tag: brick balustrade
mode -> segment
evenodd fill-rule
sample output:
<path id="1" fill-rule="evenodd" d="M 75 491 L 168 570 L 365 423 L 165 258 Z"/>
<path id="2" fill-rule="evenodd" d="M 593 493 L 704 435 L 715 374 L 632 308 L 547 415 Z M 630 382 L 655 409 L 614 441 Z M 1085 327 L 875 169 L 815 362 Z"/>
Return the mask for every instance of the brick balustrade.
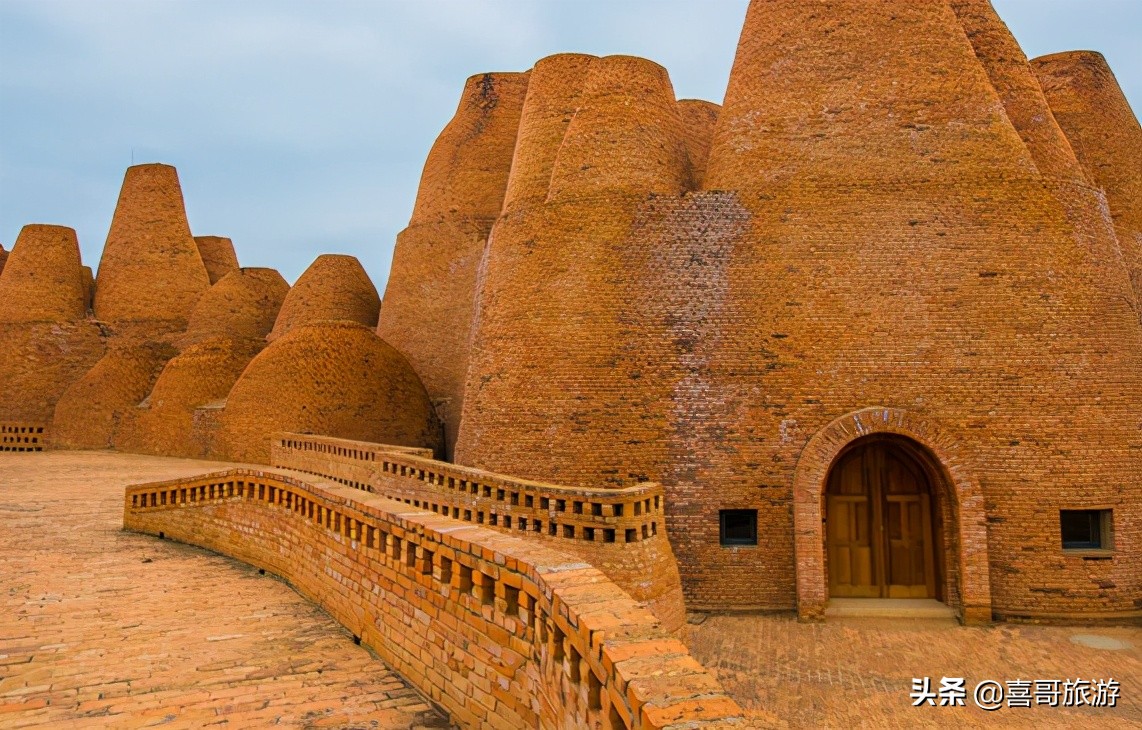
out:
<path id="1" fill-rule="evenodd" d="M 631 543 L 656 537 L 663 522 L 663 490 L 660 484 L 647 482 L 621 489 L 589 489 L 534 482 L 434 460 L 429 450 L 383 445 L 321 436 L 281 433 L 272 436 L 271 465 L 317 474 L 349 486 L 373 492 L 456 519 L 568 539 L 608 543 Z"/>
<path id="2" fill-rule="evenodd" d="M 668 632 L 681 635 L 685 627 L 685 606 L 677 562 L 665 529 L 662 486 L 649 482 L 619 489 L 571 487 L 525 480 L 434 460 L 429 450 L 354 441 L 323 436 L 277 433 L 271 439 L 271 465 L 319 475 L 343 485 L 375 493 L 451 518 L 515 534 L 575 555 L 594 566 L 639 601 L 644 601 Z"/>
<path id="3" fill-rule="evenodd" d="M 41 423 L 11 422 L 0 422 L 0 452 L 38 452 L 44 450 L 46 426 Z"/>
<path id="4" fill-rule="evenodd" d="M 199 545 L 279 575 L 326 610 L 465 727 L 518 728 L 704 728 L 738 726 L 740 709 L 678 640 L 669 636 L 652 614 L 596 569 L 548 545 L 472 525 L 298 472 L 240 469 L 131 487 L 125 493 L 124 528 Z"/>

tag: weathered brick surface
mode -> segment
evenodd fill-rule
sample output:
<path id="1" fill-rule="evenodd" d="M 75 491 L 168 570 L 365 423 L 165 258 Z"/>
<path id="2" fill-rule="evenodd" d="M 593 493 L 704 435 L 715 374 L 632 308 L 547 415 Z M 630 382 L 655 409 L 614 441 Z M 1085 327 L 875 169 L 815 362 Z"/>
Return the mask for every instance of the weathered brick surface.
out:
<path id="1" fill-rule="evenodd" d="M 131 167 L 127 171 L 100 263 L 94 298 L 94 315 L 101 321 L 153 336 L 182 328 L 197 301 L 210 286 L 210 279 L 188 225 L 181 190 L 175 169 L 167 165 L 148 164 Z"/>
<path id="2" fill-rule="evenodd" d="M 1033 59 L 1031 63 L 1055 118 L 1066 134 L 1075 153 L 1092 180 L 1105 191 L 1122 254 L 1130 271 L 1136 301 L 1142 301 L 1142 128 L 1102 54 L 1090 51 L 1074 51 Z M 1137 311 L 1142 319 L 1142 305 Z"/>
<path id="3" fill-rule="evenodd" d="M 321 610 L 282 583 L 244 564 L 183 545 L 121 530 L 124 482 L 189 475 L 225 465 L 155 457 L 91 452 L 54 452 L 41 454 L 0 454 L 0 726 L 5 728 L 270 727 L 351 727 L 399 730 L 449 727 L 447 718 L 365 648 L 353 644 L 352 635 Z"/>
<path id="4" fill-rule="evenodd" d="M 377 325 L 380 302 L 375 287 L 355 256 L 324 254 L 316 258 L 285 296 L 272 330 L 266 338 L 271 342 L 285 335 L 294 327 L 328 321 L 350 321 L 372 328 Z"/>
<path id="5" fill-rule="evenodd" d="M 843 618 L 823 623 L 798 623 L 788 615 L 711 615 L 690 626 L 687 643 L 692 654 L 705 664 L 743 708 L 748 722 L 760 727 L 815 728 L 883 727 L 890 728 L 1137 728 L 1142 721 L 1142 630 L 1130 627 L 1063 627 L 1016 625 L 965 627 L 943 620 Z M 970 693 L 979 681 L 1111 679 L 1121 682 L 1121 696 L 1114 707 L 1006 706 L 990 713 L 974 706 Z M 935 690 L 943 677 L 965 677 L 969 695 L 964 706 L 914 707 L 909 697 L 913 677 L 929 677 Z M 1122 643 L 1119 650 L 1093 648 L 1074 642 L 1074 636 L 1090 635 Z"/>
<path id="6" fill-rule="evenodd" d="M 103 449 L 115 446 L 121 433 L 133 427 L 132 423 L 138 414 L 138 406 L 147 396 L 166 364 L 177 353 L 171 345 L 154 340 L 135 345 L 118 344 L 110 347 L 106 354 L 85 374 L 65 391 L 56 405 L 50 431 L 52 447 L 74 449 Z"/>
<path id="7" fill-rule="evenodd" d="M 0 322 L 19 323 L 76 321 L 85 317 L 84 282 L 78 241 L 74 230 L 61 226 L 31 224 L 22 228 L 8 261 L 0 275 Z"/>
<path id="8" fill-rule="evenodd" d="M 194 241 L 207 272 L 210 284 L 214 285 L 229 273 L 239 268 L 238 260 L 231 239 L 225 237 L 211 236 L 195 236 Z"/>
<path id="9" fill-rule="evenodd" d="M 130 487 L 125 495 L 124 527 L 207 547 L 283 576 L 303 594 L 315 600 L 412 683 L 442 705 L 459 725 L 510 729 L 526 727 L 607 728 L 723 727 L 741 713 L 711 675 L 661 629 L 654 618 L 599 572 L 571 555 L 299 473 L 277 470 L 232 469 L 224 472 Z"/>
<path id="10" fill-rule="evenodd" d="M 265 268 L 240 268 L 226 275 L 205 293 L 190 314 L 186 330 L 177 341 L 183 347 L 213 337 L 227 337 L 263 340 L 271 330 L 290 287 L 276 270 Z"/>
<path id="11" fill-rule="evenodd" d="M 638 601 L 644 602 L 668 632 L 680 633 L 684 626 L 684 606 L 678 569 L 665 529 L 661 485 L 645 483 L 621 489 L 586 489 L 529 481 L 433 460 L 430 451 L 301 434 L 274 434 L 271 443 L 270 465 L 316 474 L 350 487 L 367 491 L 457 520 L 478 524 L 546 544 L 581 557 L 601 571 Z"/>
<path id="12" fill-rule="evenodd" d="M 420 375 L 446 428 L 446 457 L 451 457 L 459 428 L 468 362 L 468 346 L 478 270 L 490 228 L 501 209 L 529 74 L 494 73 L 475 75 L 467 81 L 457 112 L 436 140 L 426 162 L 410 225 L 398 235 L 377 334 L 402 352 Z"/>
<path id="13" fill-rule="evenodd" d="M 220 418 L 220 429 L 209 453 L 215 457 L 245 462 L 266 463 L 269 457 L 269 435 L 278 431 L 313 432 L 363 440 L 438 449 L 441 441 L 441 429 L 423 385 L 403 355 L 375 335 L 371 327 L 342 321 L 293 327 L 286 335 L 277 339 L 251 361 L 230 391 Z"/>

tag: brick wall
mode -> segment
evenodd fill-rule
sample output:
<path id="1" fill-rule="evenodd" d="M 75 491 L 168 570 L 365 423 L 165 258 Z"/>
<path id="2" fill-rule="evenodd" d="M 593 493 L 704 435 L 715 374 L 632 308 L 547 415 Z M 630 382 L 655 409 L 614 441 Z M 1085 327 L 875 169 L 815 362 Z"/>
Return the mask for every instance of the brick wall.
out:
<path id="1" fill-rule="evenodd" d="M 312 477 L 295 478 L 286 473 L 237 469 L 227 472 L 129 488 L 125 493 L 124 528 L 198 545 L 236 558 L 285 578 L 304 595 L 318 603 L 464 727 L 517 728 L 698 728 L 730 726 L 741 711 L 679 641 L 662 632 L 656 620 L 598 571 L 569 554 Z"/>
<path id="2" fill-rule="evenodd" d="M 282 433 L 271 437 L 271 465 L 317 474 L 347 486 L 368 491 L 445 516 L 510 533 L 580 556 L 650 608 L 668 632 L 682 633 L 685 614 L 678 569 L 665 528 L 662 489 L 659 484 L 645 483 L 622 489 L 575 488 L 523 480 L 432 460 L 430 451 L 324 437 Z"/>
<path id="3" fill-rule="evenodd" d="M 47 426 L 43 423 L 0 422 L 0 452 L 35 452 L 44 450 L 46 441 L 45 433 Z"/>

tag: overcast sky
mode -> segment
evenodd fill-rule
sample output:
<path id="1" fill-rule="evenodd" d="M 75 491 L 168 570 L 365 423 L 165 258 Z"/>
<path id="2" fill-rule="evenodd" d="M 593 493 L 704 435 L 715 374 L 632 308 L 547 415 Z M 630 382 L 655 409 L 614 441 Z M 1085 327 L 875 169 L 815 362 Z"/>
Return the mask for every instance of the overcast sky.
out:
<path id="1" fill-rule="evenodd" d="M 10 248 L 23 224 L 33 222 L 69 225 L 78 231 L 85 263 L 96 267 L 125 169 L 133 162 L 163 162 L 177 166 L 194 234 L 232 236 L 242 266 L 273 266 L 292 282 L 320 252 L 357 255 L 383 294 L 395 236 L 409 220 L 423 162 L 434 139 L 455 110 L 466 77 L 483 71 L 527 70 L 537 59 L 557 52 L 622 53 L 651 58 L 669 69 L 678 97 L 722 101 L 747 0 L 438 0 L 289 2 L 285 0 L 0 0 L 0 242 Z M 1104 52 L 1137 111 L 1142 103 L 1142 0 L 993 0 L 1029 57 L 1066 50 L 1092 49 Z"/>

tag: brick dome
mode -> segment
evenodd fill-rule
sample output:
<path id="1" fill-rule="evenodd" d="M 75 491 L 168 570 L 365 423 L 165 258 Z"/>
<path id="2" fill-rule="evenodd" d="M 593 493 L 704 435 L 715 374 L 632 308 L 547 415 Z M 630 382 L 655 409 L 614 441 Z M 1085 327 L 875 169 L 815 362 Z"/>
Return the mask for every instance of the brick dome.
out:
<path id="1" fill-rule="evenodd" d="M 380 303 L 376 289 L 357 259 L 351 256 L 334 254 L 323 254 L 316 259 L 299 278 L 285 298 L 272 330 L 266 339 L 271 342 L 287 333 L 295 326 L 327 321 L 351 321 L 373 328 L 377 325 Z"/>
<path id="2" fill-rule="evenodd" d="M 312 325 L 300 325 L 273 342 L 248 365 L 229 394 L 221 421 L 215 455 L 239 461 L 266 463 L 269 453 L 269 436 L 276 431 L 315 433 L 396 445 L 439 448 L 442 432 L 422 383 L 403 356 L 366 327 L 351 322 L 328 322 Z"/>
<path id="3" fill-rule="evenodd" d="M 223 336 L 241 339 L 249 338 L 263 339 L 271 330 L 289 290 L 289 285 L 276 270 L 265 268 L 242 268 L 233 270 L 222 278 L 203 295 L 189 316 L 186 331 L 179 340 L 184 346 L 207 339 Z"/>

